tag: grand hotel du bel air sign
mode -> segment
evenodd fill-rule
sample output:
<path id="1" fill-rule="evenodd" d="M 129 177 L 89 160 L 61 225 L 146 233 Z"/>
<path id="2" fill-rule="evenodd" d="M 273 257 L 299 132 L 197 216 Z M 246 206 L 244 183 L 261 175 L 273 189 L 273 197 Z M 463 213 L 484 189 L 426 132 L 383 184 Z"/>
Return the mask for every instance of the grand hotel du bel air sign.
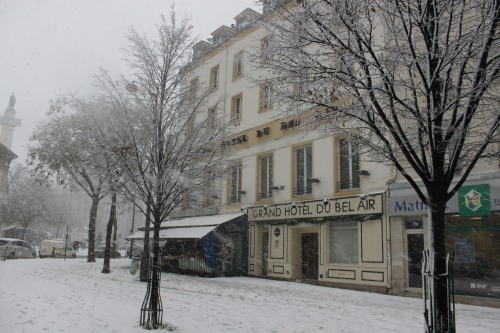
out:
<path id="1" fill-rule="evenodd" d="M 248 208 L 248 221 L 254 221 L 285 220 L 290 219 L 294 220 L 311 218 L 332 217 L 336 217 L 354 215 L 365 215 L 381 214 L 383 205 L 382 194 L 373 194 L 365 198 L 361 198 L 357 196 L 332 198 L 320 200 L 316 200 L 292 203 L 270 205 L 266 205 Z"/>

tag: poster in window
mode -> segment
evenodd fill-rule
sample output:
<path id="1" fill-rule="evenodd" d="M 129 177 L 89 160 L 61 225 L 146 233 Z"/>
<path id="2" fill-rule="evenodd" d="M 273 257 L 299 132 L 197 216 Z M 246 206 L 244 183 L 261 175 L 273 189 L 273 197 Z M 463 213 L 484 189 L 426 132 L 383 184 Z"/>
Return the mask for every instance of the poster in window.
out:
<path id="1" fill-rule="evenodd" d="M 455 258 L 457 262 L 474 262 L 474 243 L 472 238 L 468 237 L 464 237 L 460 238 L 455 238 Z"/>

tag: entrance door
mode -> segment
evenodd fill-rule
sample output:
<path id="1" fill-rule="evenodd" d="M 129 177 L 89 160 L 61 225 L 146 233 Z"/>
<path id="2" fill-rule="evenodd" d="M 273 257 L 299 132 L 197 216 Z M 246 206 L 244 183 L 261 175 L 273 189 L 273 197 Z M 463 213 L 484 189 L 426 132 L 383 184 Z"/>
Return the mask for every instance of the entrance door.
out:
<path id="1" fill-rule="evenodd" d="M 318 233 L 302 233 L 302 279 L 313 279 L 317 280 L 318 278 Z"/>
<path id="2" fill-rule="evenodd" d="M 268 265 L 269 245 L 269 234 L 268 230 L 264 230 L 262 234 L 262 272 L 261 272 L 263 276 L 267 276 L 268 274 Z"/>
<path id="3" fill-rule="evenodd" d="M 422 288 L 422 279 L 421 272 L 423 255 L 424 245 L 424 238 L 423 234 L 407 234 L 408 260 L 408 287 L 413 288 Z"/>

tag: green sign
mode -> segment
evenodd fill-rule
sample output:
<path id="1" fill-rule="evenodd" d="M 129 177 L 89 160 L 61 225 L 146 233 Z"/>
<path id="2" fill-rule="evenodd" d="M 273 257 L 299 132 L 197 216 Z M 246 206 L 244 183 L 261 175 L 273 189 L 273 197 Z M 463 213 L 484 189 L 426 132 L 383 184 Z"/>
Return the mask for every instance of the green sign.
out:
<path id="1" fill-rule="evenodd" d="M 479 185 L 462 186 L 458 192 L 458 201 L 460 216 L 468 217 L 481 216 L 488 216 L 491 214 L 489 184 L 481 184 Z"/>

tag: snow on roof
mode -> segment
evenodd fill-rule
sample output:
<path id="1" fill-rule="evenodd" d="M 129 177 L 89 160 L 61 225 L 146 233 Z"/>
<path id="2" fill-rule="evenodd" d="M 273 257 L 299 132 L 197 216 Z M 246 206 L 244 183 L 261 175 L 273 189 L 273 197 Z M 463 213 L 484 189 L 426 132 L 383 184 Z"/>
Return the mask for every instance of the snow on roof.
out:
<path id="1" fill-rule="evenodd" d="M 188 239 L 198 239 L 203 237 L 222 224 L 244 215 L 244 213 L 237 213 L 235 214 L 230 214 L 194 217 L 177 220 L 166 221 L 161 224 L 160 239 L 179 239 L 183 238 Z M 144 230 L 140 230 L 125 238 L 129 240 L 134 239 L 144 239 Z M 150 237 L 152 237 L 151 230 L 150 232 Z"/>
<path id="2" fill-rule="evenodd" d="M 161 230 L 159 236 L 160 240 L 171 239 L 199 239 L 203 237 L 209 233 L 218 226 L 205 226 L 203 227 L 192 227 L 172 228 Z M 125 238 L 129 240 L 134 239 L 144 239 L 144 231 L 138 231 L 130 236 Z M 152 235 L 150 232 L 150 238 Z"/>
<path id="3" fill-rule="evenodd" d="M 187 218 L 176 220 L 171 220 L 162 222 L 161 229 L 167 228 L 178 227 L 206 226 L 213 226 L 211 225 L 217 226 L 221 224 L 241 216 L 245 213 L 234 213 L 232 214 L 228 214 L 205 216 L 200 216 Z"/>

